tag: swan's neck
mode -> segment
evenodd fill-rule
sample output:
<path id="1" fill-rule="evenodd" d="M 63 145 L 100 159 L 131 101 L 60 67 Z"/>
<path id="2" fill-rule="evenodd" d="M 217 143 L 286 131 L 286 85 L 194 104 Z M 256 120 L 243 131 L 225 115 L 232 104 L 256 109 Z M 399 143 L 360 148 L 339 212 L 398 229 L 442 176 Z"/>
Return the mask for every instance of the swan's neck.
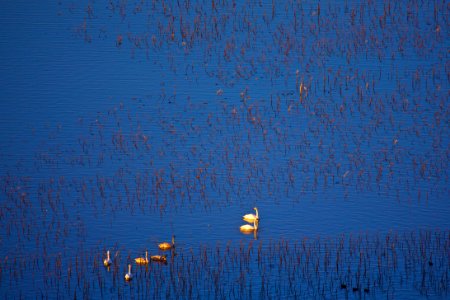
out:
<path id="1" fill-rule="evenodd" d="M 110 253 L 111 252 L 107 251 L 107 258 L 109 261 L 110 257 Z"/>
<path id="2" fill-rule="evenodd" d="M 146 250 L 146 257 L 145 255 L 147 261 L 148 259 L 148 252 Z"/>
<path id="3" fill-rule="evenodd" d="M 128 273 L 131 274 L 131 265 L 129 265 L 128 268 Z"/>
<path id="4" fill-rule="evenodd" d="M 172 236 L 172 245 L 174 245 L 174 236 Z"/>
<path id="5" fill-rule="evenodd" d="M 255 208 L 256 213 L 256 217 L 259 218 L 258 210 L 259 209 Z"/>

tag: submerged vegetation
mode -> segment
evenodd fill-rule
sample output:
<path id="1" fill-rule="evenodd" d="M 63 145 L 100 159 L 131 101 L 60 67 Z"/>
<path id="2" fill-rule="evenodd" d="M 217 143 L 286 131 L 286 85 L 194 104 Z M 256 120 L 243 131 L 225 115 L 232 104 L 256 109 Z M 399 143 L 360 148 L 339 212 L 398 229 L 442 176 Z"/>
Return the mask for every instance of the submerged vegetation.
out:
<path id="1" fill-rule="evenodd" d="M 448 295 L 450 286 L 449 267 L 450 235 L 448 231 L 424 231 L 400 233 L 340 235 L 335 237 L 304 238 L 300 240 L 257 241 L 243 242 L 239 244 L 221 243 L 214 245 L 199 245 L 190 249 L 177 248 L 176 253 L 169 254 L 166 265 L 152 261 L 144 266 L 134 268 L 132 282 L 128 285 L 123 285 L 123 277 L 131 260 L 122 247 L 114 249 L 115 257 L 110 268 L 100 266 L 104 249 L 86 250 L 78 249 L 74 257 L 65 257 L 64 252 L 41 256 L 32 253 L 26 256 L 17 256 L 12 259 L 4 258 L 0 264 L 2 272 L 2 296 L 53 297 L 71 298 L 76 297 L 110 297 L 127 298 L 131 297 L 191 299 L 196 298 L 225 298 L 229 299 L 297 297 L 302 298 L 342 298 L 346 294 L 356 293 L 360 294 L 367 293 L 373 296 L 393 298 L 397 295 L 411 296 L 415 295 L 444 297 Z M 20 291 L 21 281 L 30 273 L 34 274 L 34 281 L 28 290 Z"/>

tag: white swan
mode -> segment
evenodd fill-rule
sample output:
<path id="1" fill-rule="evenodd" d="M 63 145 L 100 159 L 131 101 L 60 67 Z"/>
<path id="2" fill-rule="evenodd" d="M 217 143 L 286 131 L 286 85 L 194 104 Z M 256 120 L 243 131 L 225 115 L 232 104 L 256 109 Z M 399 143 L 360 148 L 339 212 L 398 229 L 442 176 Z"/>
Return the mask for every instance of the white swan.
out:
<path id="1" fill-rule="evenodd" d="M 172 248 L 175 248 L 175 243 L 174 241 L 175 237 L 173 234 L 172 238 L 172 242 L 171 244 L 167 242 L 160 243 L 159 246 L 158 244 L 159 249 L 164 250 L 168 250 Z"/>
<path id="2" fill-rule="evenodd" d="M 109 267 L 112 263 L 112 260 L 110 258 L 110 252 L 108 249 L 107 254 L 107 258 L 103 260 L 105 261 L 103 262 L 105 267 Z"/>
<path id="3" fill-rule="evenodd" d="M 256 211 L 256 215 L 252 214 L 247 214 L 243 216 L 243 220 L 249 222 L 249 223 L 253 223 L 256 219 L 257 222 L 259 219 L 259 215 L 258 210 L 255 206 L 254 209 Z"/>
<path id="4" fill-rule="evenodd" d="M 136 258 L 135 259 L 136 264 L 147 264 L 149 263 L 148 256 L 148 251 L 146 251 L 145 255 L 145 259 L 144 257 L 140 257 Z"/>
<path id="5" fill-rule="evenodd" d="M 133 277 L 133 276 L 131 272 L 131 264 L 129 264 L 128 267 L 128 273 L 125 274 L 125 279 L 126 281 L 130 281 Z"/>

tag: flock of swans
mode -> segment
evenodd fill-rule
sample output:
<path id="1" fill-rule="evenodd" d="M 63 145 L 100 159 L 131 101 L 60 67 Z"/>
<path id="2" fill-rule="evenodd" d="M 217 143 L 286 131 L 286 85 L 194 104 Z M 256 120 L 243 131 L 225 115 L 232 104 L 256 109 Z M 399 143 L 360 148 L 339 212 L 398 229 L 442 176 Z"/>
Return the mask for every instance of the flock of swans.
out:
<path id="1" fill-rule="evenodd" d="M 249 223 L 253 223 L 253 225 L 247 224 L 240 226 L 240 231 L 245 233 L 254 232 L 258 230 L 259 217 L 258 208 L 254 207 L 256 214 L 247 214 L 243 216 L 243 220 Z M 138 265 L 147 265 L 150 261 L 154 261 L 158 262 L 167 263 L 167 255 L 154 255 L 150 256 L 150 260 L 149 261 L 148 255 L 148 251 L 145 252 L 145 257 L 141 257 L 135 258 L 135 263 Z M 158 246 L 159 249 L 163 251 L 170 250 L 175 248 L 175 236 L 172 236 L 172 240 L 171 243 L 167 242 L 160 243 Z M 110 255 L 110 251 L 108 249 L 107 256 L 103 262 L 105 267 L 111 266 L 112 262 Z M 131 263 L 128 266 L 128 271 L 125 275 L 125 280 L 128 281 L 132 280 L 133 276 L 131 272 Z"/>
<path id="2" fill-rule="evenodd" d="M 149 260 L 148 255 L 148 251 L 145 252 L 145 257 L 141 257 L 135 258 L 135 263 L 139 265 L 147 265 L 150 261 L 154 261 L 158 262 L 167 263 L 167 255 L 154 255 L 150 256 L 150 260 Z M 175 236 L 172 236 L 172 240 L 171 243 L 165 242 L 159 244 L 158 247 L 159 249 L 164 251 L 172 249 L 176 248 L 175 247 Z M 110 256 L 110 252 L 108 249 L 107 253 L 107 257 L 104 259 L 103 263 L 105 267 L 110 267 L 112 263 L 112 260 Z M 125 275 L 125 280 L 128 281 L 132 280 L 133 276 L 131 272 L 131 264 L 129 264 L 128 267 L 128 271 Z"/>

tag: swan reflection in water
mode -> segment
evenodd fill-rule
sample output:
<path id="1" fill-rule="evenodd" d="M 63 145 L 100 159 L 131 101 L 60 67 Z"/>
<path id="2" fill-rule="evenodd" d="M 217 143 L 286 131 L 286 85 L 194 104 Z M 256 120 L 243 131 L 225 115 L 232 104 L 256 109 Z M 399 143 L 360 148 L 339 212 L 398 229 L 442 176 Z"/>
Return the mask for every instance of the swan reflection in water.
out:
<path id="1" fill-rule="evenodd" d="M 256 220 L 254 220 L 252 225 L 247 224 L 240 226 L 240 231 L 244 233 L 256 233 L 258 229 L 258 223 L 260 223 Z"/>

